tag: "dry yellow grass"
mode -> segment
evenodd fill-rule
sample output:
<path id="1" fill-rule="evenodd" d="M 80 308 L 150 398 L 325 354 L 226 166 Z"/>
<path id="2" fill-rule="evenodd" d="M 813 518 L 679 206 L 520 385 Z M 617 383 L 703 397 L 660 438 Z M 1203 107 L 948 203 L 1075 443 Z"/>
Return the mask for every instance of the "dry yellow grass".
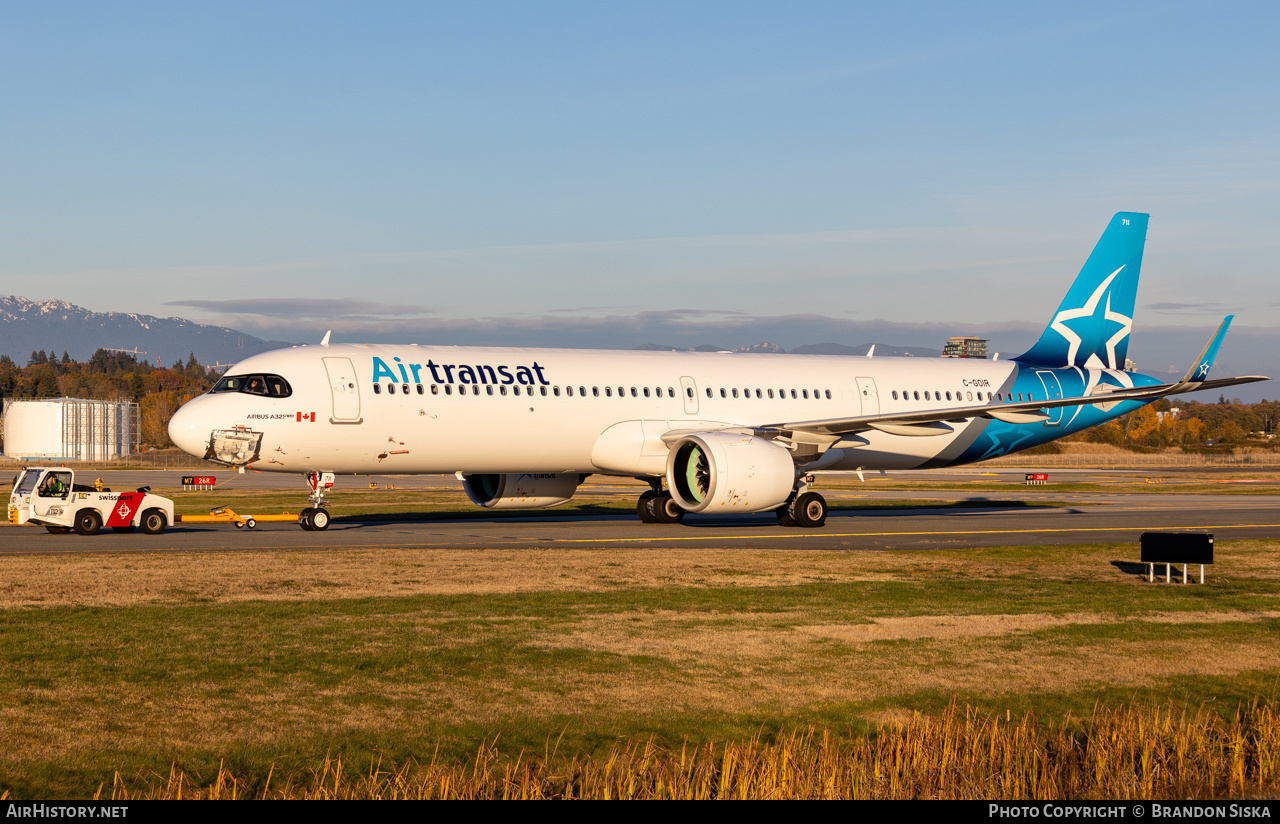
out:
<path id="1" fill-rule="evenodd" d="M 874 735 L 846 737 L 827 729 L 798 729 L 771 742 L 755 737 L 745 741 L 670 748 L 650 738 L 619 743 L 598 756 L 560 754 L 550 741 L 543 753 L 502 754 L 486 741 L 467 764 L 418 763 L 358 765 L 328 757 L 309 774 L 275 774 L 275 768 L 252 782 L 257 790 L 222 766 L 209 782 L 172 767 L 167 776 L 114 777 L 98 789 L 97 799 L 442 799 L 1140 799 L 1194 799 L 1266 795 L 1280 791 L 1280 715 L 1273 706 L 1242 707 L 1230 721 L 1205 711 L 1189 713 L 1173 709 L 1098 709 L 1082 723 L 1063 718 L 1048 724 L 1029 713 L 1015 720 L 951 706 L 937 718 L 919 715 L 883 727 Z"/>

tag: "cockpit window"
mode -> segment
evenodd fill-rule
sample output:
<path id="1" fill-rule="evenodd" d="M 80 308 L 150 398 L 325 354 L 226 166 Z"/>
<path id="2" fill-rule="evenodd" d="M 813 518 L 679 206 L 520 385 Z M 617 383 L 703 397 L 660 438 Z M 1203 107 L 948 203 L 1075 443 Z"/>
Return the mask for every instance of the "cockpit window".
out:
<path id="1" fill-rule="evenodd" d="M 216 393 L 237 392 L 242 393 L 282 398 L 292 396 L 291 387 L 281 376 L 257 374 L 251 375 L 225 376 L 209 392 Z"/>

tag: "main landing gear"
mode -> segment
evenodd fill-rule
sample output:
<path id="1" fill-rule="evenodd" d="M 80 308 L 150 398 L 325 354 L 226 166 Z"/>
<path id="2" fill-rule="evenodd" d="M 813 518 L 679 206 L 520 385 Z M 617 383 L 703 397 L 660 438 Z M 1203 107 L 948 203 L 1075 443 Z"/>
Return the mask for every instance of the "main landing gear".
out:
<path id="1" fill-rule="evenodd" d="M 327 508 L 326 493 L 332 488 L 334 481 L 333 473 L 308 473 L 306 479 L 312 491 L 308 498 L 308 502 L 313 505 L 303 509 L 299 515 L 298 524 L 304 531 L 322 531 L 327 529 L 331 520 Z"/>
<path id="2" fill-rule="evenodd" d="M 825 524 L 828 509 L 826 500 L 818 493 L 805 490 L 774 511 L 781 526 L 809 528 L 818 528 Z"/>
<path id="3" fill-rule="evenodd" d="M 801 483 L 785 504 L 774 511 L 780 525 L 788 527 L 819 528 L 825 524 L 828 508 L 825 497 L 808 489 L 808 479 L 802 479 Z M 642 523 L 659 523 L 674 524 L 682 521 L 687 512 L 677 505 L 669 492 L 661 489 L 661 482 L 650 481 L 652 488 L 639 496 L 637 503 L 637 513 Z"/>
<path id="4" fill-rule="evenodd" d="M 647 491 L 640 496 L 637 503 L 637 513 L 643 523 L 656 523 L 673 524 L 681 522 L 686 514 L 685 510 L 676 504 L 669 492 L 662 490 L 659 482 L 658 486 Z"/>

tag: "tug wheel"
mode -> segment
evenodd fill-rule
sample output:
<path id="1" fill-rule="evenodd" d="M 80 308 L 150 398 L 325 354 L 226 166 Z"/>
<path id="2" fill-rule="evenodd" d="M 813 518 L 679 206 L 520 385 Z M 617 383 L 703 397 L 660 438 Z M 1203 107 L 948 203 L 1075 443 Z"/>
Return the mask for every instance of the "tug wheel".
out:
<path id="1" fill-rule="evenodd" d="M 77 534 L 85 536 L 95 535 L 99 533 L 102 525 L 102 521 L 101 517 L 96 510 L 90 509 L 84 509 L 76 514 L 74 520 L 74 529 Z"/>

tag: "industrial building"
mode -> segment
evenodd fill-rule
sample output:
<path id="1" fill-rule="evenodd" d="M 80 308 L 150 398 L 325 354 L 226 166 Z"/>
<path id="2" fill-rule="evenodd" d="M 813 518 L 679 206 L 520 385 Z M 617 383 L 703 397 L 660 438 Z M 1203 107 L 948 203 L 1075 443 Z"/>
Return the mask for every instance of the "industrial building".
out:
<path id="1" fill-rule="evenodd" d="M 3 452 L 6 457 L 16 460 L 61 460 L 94 461 L 112 460 L 137 452 L 140 435 L 140 410 L 137 404 L 125 401 L 109 401 L 60 398 L 29 400 L 7 400 L 3 413 Z"/>

